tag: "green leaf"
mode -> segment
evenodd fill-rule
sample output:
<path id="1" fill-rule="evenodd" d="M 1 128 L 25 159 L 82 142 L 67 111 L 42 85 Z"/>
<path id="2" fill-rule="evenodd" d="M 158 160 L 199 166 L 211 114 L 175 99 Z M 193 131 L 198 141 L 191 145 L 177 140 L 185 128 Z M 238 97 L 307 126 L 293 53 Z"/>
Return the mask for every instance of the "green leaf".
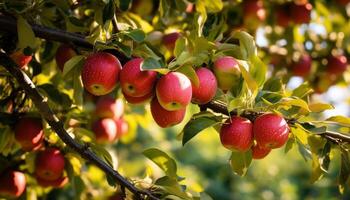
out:
<path id="1" fill-rule="evenodd" d="M 93 152 L 105 161 L 107 162 L 107 164 L 113 168 L 114 168 L 113 164 L 113 160 L 111 155 L 110 154 L 106 149 L 99 145 L 97 145 L 90 143 L 90 147 Z"/>
<path id="2" fill-rule="evenodd" d="M 258 56 L 254 55 L 250 57 L 249 58 L 250 66 L 249 71 L 252 76 L 258 85 L 259 86 L 263 86 L 265 82 L 267 71 L 267 65 L 264 63 L 262 61 Z"/>
<path id="3" fill-rule="evenodd" d="M 278 105 L 287 106 L 294 106 L 302 108 L 309 112 L 310 112 L 310 110 L 307 103 L 304 100 L 300 99 L 289 98 L 285 98 L 280 102 L 279 101 Z"/>
<path id="4" fill-rule="evenodd" d="M 178 57 L 181 53 L 185 51 L 186 47 L 186 39 L 182 37 L 181 37 L 177 39 L 175 44 L 174 55 L 176 57 Z"/>
<path id="5" fill-rule="evenodd" d="M 199 118 L 193 119 L 188 122 L 185 126 L 183 130 L 183 134 L 182 143 L 184 145 L 199 133 L 203 130 L 214 125 L 220 123 L 215 120 L 211 118 L 207 117 L 201 117 Z"/>
<path id="6" fill-rule="evenodd" d="M 246 152 L 232 152 L 230 160 L 231 166 L 236 175 L 242 176 L 246 175 L 248 169 L 251 163 L 252 159 L 252 151 L 250 150 Z"/>
<path id="7" fill-rule="evenodd" d="M 117 4 L 119 9 L 123 11 L 127 11 L 128 10 L 130 6 L 131 0 L 118 0 Z"/>
<path id="8" fill-rule="evenodd" d="M 175 160 L 169 156 L 164 152 L 158 149 L 154 148 L 152 148 L 145 150 L 143 153 L 147 158 L 151 160 L 163 170 L 167 176 L 174 178 L 177 178 L 177 166 Z"/>
<path id="9" fill-rule="evenodd" d="M 350 164 L 349 155 L 347 151 L 343 149 L 341 149 L 341 163 L 339 177 L 339 187 L 341 192 L 343 192 L 347 179 L 348 180 L 350 173 Z"/>
<path id="10" fill-rule="evenodd" d="M 298 98 L 303 98 L 309 94 L 312 93 L 313 90 L 312 90 L 308 84 L 309 83 L 304 83 L 300 85 L 300 86 L 293 90 L 293 91 L 291 96 L 300 97 Z"/>
<path id="11" fill-rule="evenodd" d="M 188 77 L 191 81 L 192 84 L 197 87 L 199 86 L 199 79 L 197 75 L 195 70 L 194 70 L 192 66 L 188 65 L 185 65 L 181 67 L 176 70 L 178 72 L 182 73 Z"/>
<path id="12" fill-rule="evenodd" d="M 103 18 L 103 23 L 106 23 L 107 20 L 112 20 L 115 14 L 115 7 L 114 0 L 109 0 L 107 4 L 104 6 L 103 11 L 102 20 Z"/>
<path id="13" fill-rule="evenodd" d="M 120 32 L 123 34 L 135 41 L 135 42 L 140 43 L 144 41 L 146 36 L 144 32 L 140 29 L 133 29 L 135 30 L 131 30 Z"/>
<path id="14" fill-rule="evenodd" d="M 319 103 L 312 103 L 308 105 L 309 108 L 311 112 L 322 112 L 326 110 L 334 109 L 334 108 L 331 104 Z"/>
<path id="15" fill-rule="evenodd" d="M 128 46 L 118 41 L 113 41 L 113 46 L 117 48 L 122 52 L 128 57 L 131 57 L 132 53 L 131 47 Z"/>
<path id="16" fill-rule="evenodd" d="M 144 70 L 149 70 L 156 71 L 162 74 L 165 74 L 169 72 L 169 69 L 165 68 L 161 65 L 159 61 L 152 57 L 151 57 L 144 59 L 144 60 L 141 64 L 141 69 Z"/>
<path id="17" fill-rule="evenodd" d="M 243 77 L 248 87 L 252 94 L 257 93 L 258 90 L 258 86 L 256 82 L 250 74 L 243 65 L 242 67 L 242 64 L 244 63 L 240 62 L 239 67 L 241 71 Z"/>
<path id="18" fill-rule="evenodd" d="M 35 35 L 31 27 L 28 23 L 23 17 L 19 16 L 18 15 L 17 23 L 18 41 L 18 47 L 22 49 L 29 47 L 33 49 L 37 48 L 36 47 L 36 40 Z"/>
<path id="19" fill-rule="evenodd" d="M 67 94 L 60 92 L 56 87 L 51 84 L 45 84 L 37 86 L 37 88 L 42 90 L 45 91 L 45 92 L 49 98 L 51 100 L 56 103 L 56 104 L 61 105 L 65 107 L 70 107 L 72 103 L 71 99 L 70 98 Z"/>
<path id="20" fill-rule="evenodd" d="M 220 12 L 223 8 L 223 4 L 222 0 L 204 0 L 204 3 L 207 10 L 207 12 L 212 13 Z"/>
<path id="21" fill-rule="evenodd" d="M 291 132 L 303 145 L 307 145 L 308 141 L 308 135 L 306 131 L 304 131 L 304 130 L 301 126 L 301 125 L 296 124 L 296 127 L 291 127 Z"/>
<path id="22" fill-rule="evenodd" d="M 340 125 L 350 127 L 350 118 L 343 116 L 333 116 L 329 118 L 324 121 L 329 121 L 338 123 Z"/>
<path id="23" fill-rule="evenodd" d="M 250 58 L 254 56 L 257 56 L 257 49 L 255 44 L 254 37 L 249 34 L 249 33 L 242 31 L 238 31 L 233 34 L 233 38 L 237 38 L 239 40 L 241 49 L 243 55 L 246 55 L 245 58 L 246 59 Z"/>
<path id="24" fill-rule="evenodd" d="M 78 67 L 74 69 L 73 78 L 73 84 L 74 94 L 73 92 L 74 103 L 80 108 L 82 108 L 83 104 L 84 87 L 83 84 L 81 74 L 81 67 Z"/>
<path id="25" fill-rule="evenodd" d="M 78 56 L 75 56 L 68 60 L 64 65 L 62 76 L 64 77 L 76 67 L 82 66 L 84 62 L 84 59 L 85 57 L 81 55 L 76 55 Z"/>
<path id="26" fill-rule="evenodd" d="M 81 199 L 81 196 L 84 191 L 86 187 L 86 184 L 85 183 L 80 176 L 74 176 L 72 180 L 70 180 L 70 182 L 72 186 L 74 194 L 75 199 Z"/>
<path id="27" fill-rule="evenodd" d="M 166 176 L 165 176 L 156 180 L 155 185 L 160 186 L 164 191 L 170 195 L 174 195 L 181 198 L 182 199 L 186 200 L 190 200 L 193 199 L 189 197 L 185 191 L 184 192 L 181 186 L 176 180 L 176 179 Z M 168 199 L 167 197 L 166 199 Z"/>

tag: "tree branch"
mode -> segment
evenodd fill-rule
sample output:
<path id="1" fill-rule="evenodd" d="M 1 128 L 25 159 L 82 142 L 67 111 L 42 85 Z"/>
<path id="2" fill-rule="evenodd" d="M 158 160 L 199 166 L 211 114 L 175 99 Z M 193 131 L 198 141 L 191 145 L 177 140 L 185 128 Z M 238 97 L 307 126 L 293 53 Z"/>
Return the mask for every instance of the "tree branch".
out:
<path id="1" fill-rule="evenodd" d="M 57 117 L 50 108 L 47 102 L 47 99 L 43 98 L 37 90 L 34 84 L 28 76 L 21 70 L 17 66 L 5 53 L 0 53 L 0 62 L 5 69 L 16 79 L 23 88 L 27 94 L 31 99 L 38 110 L 42 116 L 61 139 L 66 145 L 78 153 L 84 158 L 92 163 L 98 167 L 115 180 L 121 185 L 125 187 L 129 190 L 139 199 L 145 199 L 145 196 L 150 197 L 148 198 L 154 200 L 159 199 L 153 195 L 150 191 L 146 190 L 141 190 L 137 188 L 115 170 L 103 161 L 97 156 L 88 148 L 85 148 L 85 145 L 79 143 L 72 138 L 67 132 L 64 128 L 63 124 Z"/>

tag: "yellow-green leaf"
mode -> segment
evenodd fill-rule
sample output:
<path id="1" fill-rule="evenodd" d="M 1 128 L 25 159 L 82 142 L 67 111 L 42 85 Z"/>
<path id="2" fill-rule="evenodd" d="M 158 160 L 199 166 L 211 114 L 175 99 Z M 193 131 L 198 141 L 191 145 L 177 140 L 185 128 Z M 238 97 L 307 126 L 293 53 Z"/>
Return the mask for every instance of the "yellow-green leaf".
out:
<path id="1" fill-rule="evenodd" d="M 250 150 L 246 152 L 232 152 L 230 160 L 231 166 L 233 170 L 236 174 L 240 176 L 244 176 L 247 172 L 252 160 L 252 151 Z"/>
<path id="2" fill-rule="evenodd" d="M 27 47 L 29 47 L 33 49 L 36 47 L 36 40 L 35 35 L 31 27 L 28 23 L 23 17 L 19 16 L 17 20 L 18 41 L 19 48 L 23 49 Z"/>
<path id="3" fill-rule="evenodd" d="M 326 110 L 334 109 L 334 107 L 332 105 L 323 103 L 311 103 L 310 105 L 309 103 L 309 108 L 311 112 L 322 112 Z"/>
<path id="4" fill-rule="evenodd" d="M 346 126 L 350 126 L 350 118 L 343 116 L 335 116 L 331 117 L 325 120 L 328 121 L 335 122 L 341 125 Z"/>
<path id="5" fill-rule="evenodd" d="M 241 71 L 243 77 L 249 89 L 253 94 L 258 90 L 258 86 L 256 82 L 249 73 L 243 65 L 242 65 L 243 63 L 239 61 L 239 67 Z"/>
<path id="6" fill-rule="evenodd" d="M 189 65 L 185 65 L 177 69 L 177 71 L 184 74 L 185 75 L 190 79 L 192 84 L 197 87 L 199 86 L 199 80 L 197 75 L 194 69 Z"/>

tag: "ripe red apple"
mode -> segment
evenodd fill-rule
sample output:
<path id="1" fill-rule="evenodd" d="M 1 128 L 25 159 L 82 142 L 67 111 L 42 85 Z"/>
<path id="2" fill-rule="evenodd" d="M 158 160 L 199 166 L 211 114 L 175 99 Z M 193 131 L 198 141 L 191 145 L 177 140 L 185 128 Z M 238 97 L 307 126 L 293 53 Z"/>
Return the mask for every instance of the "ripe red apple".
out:
<path id="1" fill-rule="evenodd" d="M 44 187 L 48 187 L 61 188 L 65 186 L 68 182 L 69 181 L 68 177 L 64 177 L 62 176 L 57 179 L 53 180 L 46 180 L 41 178 L 37 176 L 36 177 L 37 182 L 40 186 Z"/>
<path id="2" fill-rule="evenodd" d="M 151 111 L 152 116 L 155 121 L 160 127 L 165 128 L 173 126 L 182 122 L 184 118 L 186 112 L 186 108 L 174 111 L 170 111 L 166 110 L 161 106 L 156 97 L 155 96 L 152 100 L 150 105 Z"/>
<path id="3" fill-rule="evenodd" d="M 55 58 L 57 66 L 58 66 L 61 71 L 63 71 L 64 65 L 66 62 L 76 55 L 77 55 L 74 49 L 68 44 L 61 44 L 58 48 L 56 52 Z"/>
<path id="4" fill-rule="evenodd" d="M 241 72 L 238 63 L 235 58 L 234 58 L 230 56 L 226 56 L 218 58 L 214 62 L 213 69 L 217 80 L 218 82 L 218 87 L 224 91 L 230 90 L 234 85 L 238 83 L 240 76 Z"/>
<path id="5" fill-rule="evenodd" d="M 308 54 L 304 54 L 302 55 L 301 55 L 298 61 L 292 63 L 291 67 L 292 71 L 295 76 L 299 76 L 304 77 L 310 74 L 311 70 L 312 59 Z"/>
<path id="6" fill-rule="evenodd" d="M 287 142 L 290 130 L 288 125 L 284 118 L 277 114 L 271 113 L 267 113 L 262 115 L 261 115 L 255 119 L 253 127 L 254 136 L 257 143 L 257 144 L 263 148 L 270 148 L 272 149 L 281 147 Z"/>
<path id="7" fill-rule="evenodd" d="M 347 6 L 345 5 L 349 4 L 350 0 L 336 0 L 336 2 L 342 6 Z"/>
<path id="8" fill-rule="evenodd" d="M 135 97 L 129 96 L 124 93 L 123 92 L 124 97 L 128 103 L 136 105 L 138 104 L 142 104 L 149 101 L 153 96 L 155 94 L 152 92 L 144 96 L 140 97 Z"/>
<path id="9" fill-rule="evenodd" d="M 302 4 L 296 5 L 298 4 L 293 3 L 290 7 L 290 9 L 291 17 L 294 23 L 297 24 L 309 23 L 311 19 L 311 12 L 313 7 L 312 6 L 310 3 Z"/>
<path id="10" fill-rule="evenodd" d="M 166 34 L 163 36 L 162 41 L 164 45 L 169 51 L 173 51 L 175 47 L 175 44 L 178 38 L 180 38 L 181 34 L 177 32 L 171 32 L 173 33 Z"/>
<path id="11" fill-rule="evenodd" d="M 121 65 L 119 61 L 116 57 L 109 53 L 103 52 L 98 52 L 89 56 L 86 60 L 83 66 L 82 73 L 82 79 L 84 87 L 88 91 L 92 94 L 98 96 L 104 95 L 110 93 L 115 87 L 119 79 L 119 73 L 121 70 Z"/>
<path id="12" fill-rule="evenodd" d="M 169 72 L 169 73 L 160 78 L 156 86 L 156 94 L 159 102 L 163 108 L 169 111 L 181 110 L 185 108 L 190 103 L 192 96 L 192 87 L 191 82 L 184 74 L 177 72 Z"/>
<path id="13" fill-rule="evenodd" d="M 141 97 L 146 95 L 152 92 L 157 78 L 157 72 L 153 71 L 147 71 L 149 70 L 142 71 L 141 68 L 141 63 L 143 62 L 143 58 L 135 58 L 129 61 L 124 65 L 120 74 L 120 82 L 123 93 L 133 97 Z"/>
<path id="14" fill-rule="evenodd" d="M 36 150 L 40 148 L 42 144 L 42 142 L 44 138 L 44 134 L 41 120 L 36 118 L 23 117 L 15 125 L 15 137 L 16 141 L 20 144 L 23 150 L 28 151 Z"/>
<path id="15" fill-rule="evenodd" d="M 197 88 L 193 83 L 192 86 L 192 100 L 194 103 L 201 104 L 205 104 L 212 100 L 214 97 L 216 93 L 217 87 L 217 81 L 215 75 L 209 69 L 202 67 L 196 70 L 196 72 L 199 80 L 199 84 Z"/>
<path id="16" fill-rule="evenodd" d="M 95 134 L 96 140 L 98 142 L 104 143 L 105 142 L 112 142 L 116 139 L 117 133 L 117 128 L 116 124 L 114 120 L 109 118 L 104 118 L 98 120 L 93 123 L 92 130 Z"/>
<path id="17" fill-rule="evenodd" d="M 251 122 L 247 119 L 242 117 L 236 116 L 232 116 L 231 119 L 227 119 L 225 123 L 222 126 L 220 132 L 220 138 L 222 145 L 226 148 L 230 150 L 234 150 L 244 152 L 250 149 L 253 143 L 253 126 Z"/>
<path id="18" fill-rule="evenodd" d="M 127 121 L 126 121 L 122 118 L 115 120 L 116 125 L 117 129 L 117 134 L 116 139 L 118 139 L 122 137 L 128 133 L 128 129 L 129 127 Z"/>
<path id="19" fill-rule="evenodd" d="M 32 58 L 31 54 L 30 56 L 24 55 L 24 53 L 20 50 L 13 52 L 10 56 L 10 57 L 21 69 L 28 65 L 32 59 Z"/>
<path id="20" fill-rule="evenodd" d="M 264 21 L 266 17 L 266 11 L 263 4 L 263 1 L 259 0 L 247 0 L 243 1 L 243 8 L 244 22 L 245 26 L 249 29 L 256 29 L 262 21 Z"/>
<path id="21" fill-rule="evenodd" d="M 64 170 L 65 164 L 65 159 L 59 149 L 53 148 L 48 148 L 39 152 L 37 155 L 35 162 L 35 172 L 36 176 L 44 180 L 51 181 L 52 181 L 56 180 L 62 176 Z"/>
<path id="22" fill-rule="evenodd" d="M 345 56 L 341 55 L 339 56 L 330 56 L 328 59 L 328 63 L 326 67 L 326 70 L 329 74 L 340 75 L 346 71 L 347 67 L 347 58 Z"/>
<path id="23" fill-rule="evenodd" d="M 282 27 L 288 27 L 291 20 L 289 12 L 289 6 L 285 5 L 281 5 L 283 6 L 278 7 L 276 11 L 276 21 L 277 25 L 281 26 Z"/>
<path id="24" fill-rule="evenodd" d="M 261 159 L 267 156 L 271 151 L 271 149 L 269 148 L 265 148 L 258 145 L 254 145 L 252 148 L 252 155 L 253 159 Z"/>
<path id="25" fill-rule="evenodd" d="M 100 97 L 100 98 L 97 102 L 95 110 L 95 115 L 99 118 L 119 118 L 123 115 L 124 111 L 124 103 L 122 99 L 114 99 L 113 97 L 109 96 L 102 96 L 104 97 Z"/>
<path id="26" fill-rule="evenodd" d="M 0 179 L 0 195 L 5 197 L 12 198 L 16 198 L 20 197 L 25 190 L 26 186 L 26 180 L 25 176 L 22 172 L 10 170 L 11 171 L 6 171 L 1 174 Z"/>

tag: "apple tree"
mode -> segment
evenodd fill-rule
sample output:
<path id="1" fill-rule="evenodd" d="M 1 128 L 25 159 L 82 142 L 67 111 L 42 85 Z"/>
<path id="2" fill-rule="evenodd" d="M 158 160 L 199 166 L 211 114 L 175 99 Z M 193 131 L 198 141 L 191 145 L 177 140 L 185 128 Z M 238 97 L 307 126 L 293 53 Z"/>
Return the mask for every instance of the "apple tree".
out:
<path id="1" fill-rule="evenodd" d="M 221 190 L 214 192 L 194 181 L 199 173 L 206 182 L 215 182 L 210 177 L 225 176 L 225 184 L 242 175 L 241 181 L 249 178 L 255 162 L 261 162 L 274 152 L 297 152 L 309 165 L 307 173 L 313 184 L 327 177 L 336 188 L 338 194 L 349 198 L 350 170 L 349 145 L 350 118 L 345 115 L 328 116 L 325 111 L 333 109 L 330 97 L 320 101 L 320 97 L 331 87 L 348 87 L 350 76 L 348 65 L 350 38 L 349 20 L 350 9 L 348 0 L 276 0 L 270 1 L 254 0 L 20 0 L 0 0 L 0 198 L 11 199 L 205 199 L 233 199 L 238 197 L 230 193 L 230 186 L 222 186 Z M 214 154 L 216 165 L 208 164 L 205 153 Z M 201 139 L 199 152 L 189 145 Z M 191 167 L 198 163 L 204 166 L 199 172 Z M 230 166 L 230 173 L 226 174 L 220 169 Z M 290 167 L 293 162 L 281 157 Z M 192 164 L 182 162 L 191 157 Z M 202 137 L 207 130 L 212 135 Z M 266 199 L 273 199 L 264 193 Z"/>

